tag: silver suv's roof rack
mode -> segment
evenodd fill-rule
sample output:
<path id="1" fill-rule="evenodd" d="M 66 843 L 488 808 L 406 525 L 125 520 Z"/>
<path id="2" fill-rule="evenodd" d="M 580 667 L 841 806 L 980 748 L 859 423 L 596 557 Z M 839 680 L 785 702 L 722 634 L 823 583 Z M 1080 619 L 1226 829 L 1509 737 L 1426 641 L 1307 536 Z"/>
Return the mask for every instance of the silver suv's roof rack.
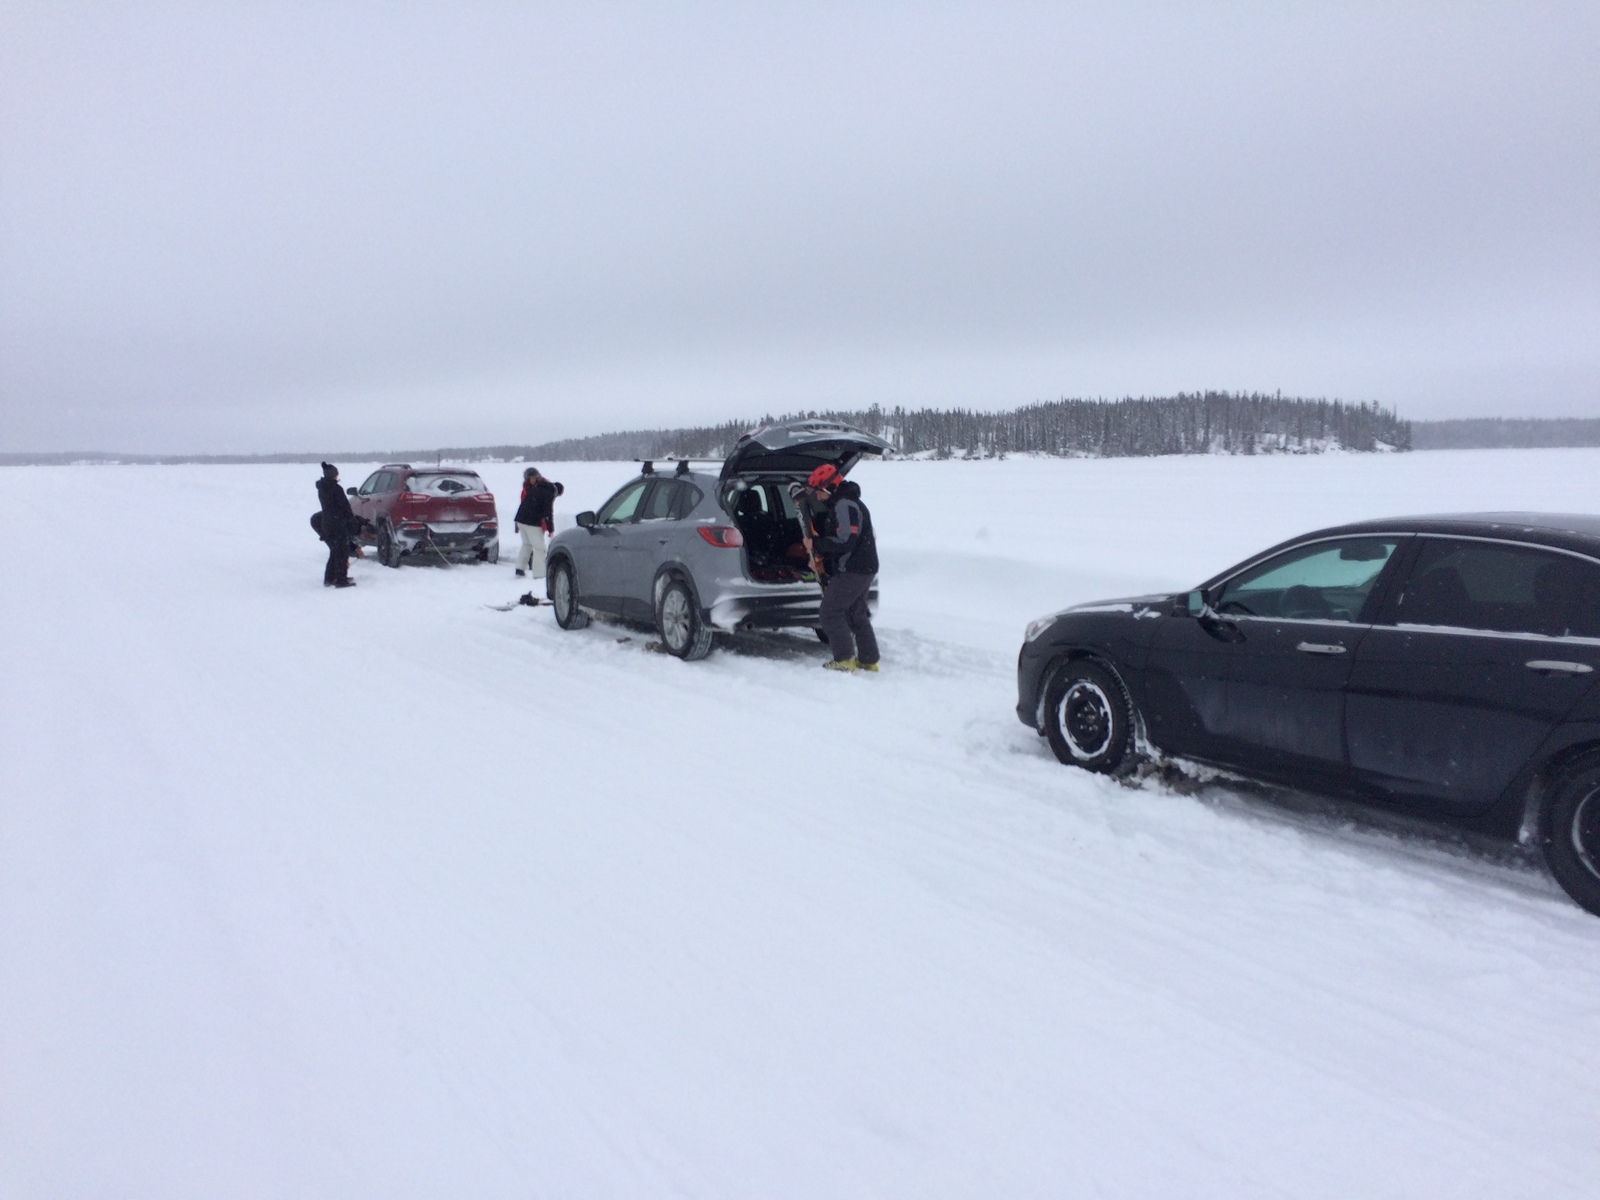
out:
<path id="1" fill-rule="evenodd" d="M 685 475 L 689 473 L 691 464 L 721 464 L 723 459 L 701 458 L 680 458 L 672 456 L 667 456 L 659 461 L 677 464 L 675 474 L 680 475 Z M 640 475 L 651 475 L 655 473 L 655 459 L 638 460 L 641 465 Z"/>

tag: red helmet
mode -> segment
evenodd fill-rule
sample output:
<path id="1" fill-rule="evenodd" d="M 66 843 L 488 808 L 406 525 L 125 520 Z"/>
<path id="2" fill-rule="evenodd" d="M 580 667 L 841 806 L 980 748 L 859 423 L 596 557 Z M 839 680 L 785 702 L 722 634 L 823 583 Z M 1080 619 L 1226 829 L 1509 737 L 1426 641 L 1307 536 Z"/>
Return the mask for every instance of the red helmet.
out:
<path id="1" fill-rule="evenodd" d="M 807 486 L 813 490 L 836 487 L 842 481 L 843 477 L 837 468 L 832 463 L 824 463 L 813 470 L 807 480 Z"/>

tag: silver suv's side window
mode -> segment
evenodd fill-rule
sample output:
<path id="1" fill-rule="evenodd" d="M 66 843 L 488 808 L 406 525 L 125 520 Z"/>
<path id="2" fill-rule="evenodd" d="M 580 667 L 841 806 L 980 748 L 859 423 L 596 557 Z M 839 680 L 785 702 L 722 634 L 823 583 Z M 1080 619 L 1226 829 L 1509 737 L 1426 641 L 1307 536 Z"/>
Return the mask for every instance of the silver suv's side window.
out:
<path id="1" fill-rule="evenodd" d="M 624 487 L 602 506 L 598 514 L 598 521 L 603 524 L 625 523 L 635 520 L 640 500 L 649 482 L 648 480 L 637 480 Z"/>
<path id="2" fill-rule="evenodd" d="M 1274 618 L 1355 621 L 1372 588 L 1399 543 L 1397 538 L 1349 538 L 1314 543 L 1292 549 L 1244 571 L 1224 584 L 1213 604 L 1219 614 Z"/>
<path id="3" fill-rule="evenodd" d="M 673 503 L 680 485 L 674 480 L 657 480 L 647 499 L 640 520 L 667 520 L 672 514 Z"/>
<path id="4" fill-rule="evenodd" d="M 1551 550 L 1501 543 L 1425 537 L 1395 609 L 1397 622 L 1488 631 L 1566 636 L 1600 637 L 1600 564 Z"/>
<path id="5" fill-rule="evenodd" d="M 672 519 L 681 519 L 689 515 L 703 498 L 703 494 L 699 488 L 692 484 L 677 480 L 670 515 Z"/>

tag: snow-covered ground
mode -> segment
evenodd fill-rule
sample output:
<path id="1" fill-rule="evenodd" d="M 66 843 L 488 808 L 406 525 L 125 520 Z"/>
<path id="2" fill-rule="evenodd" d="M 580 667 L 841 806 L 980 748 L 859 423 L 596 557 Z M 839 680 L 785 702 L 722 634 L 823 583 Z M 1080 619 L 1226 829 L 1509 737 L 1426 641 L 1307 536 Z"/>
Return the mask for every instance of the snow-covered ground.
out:
<path id="1" fill-rule="evenodd" d="M 358 560 L 355 590 L 323 590 L 310 467 L 19 468 L 0 471 L 13 533 L 0 596 L 0 1194 L 9 1197 L 1436 1197 L 1595 1196 L 1600 1182 L 1600 927 L 1533 867 L 1227 797 L 1128 787 L 1062 768 L 1013 715 L 1015 649 L 1029 617 L 1093 597 L 1185 587 L 1268 543 L 1318 525 L 1382 514 L 1496 508 L 1595 510 L 1600 450 L 1327 457 L 867 464 L 859 473 L 882 543 L 881 677 L 827 674 L 817 642 L 780 638 L 689 665 L 647 650 L 650 634 L 602 624 L 563 634 L 546 609 L 491 610 L 521 592 L 507 557 L 498 567 L 388 569 Z M 565 485 L 563 524 L 624 480 L 626 466 L 545 464 Z M 509 519 L 519 467 L 484 467 Z"/>

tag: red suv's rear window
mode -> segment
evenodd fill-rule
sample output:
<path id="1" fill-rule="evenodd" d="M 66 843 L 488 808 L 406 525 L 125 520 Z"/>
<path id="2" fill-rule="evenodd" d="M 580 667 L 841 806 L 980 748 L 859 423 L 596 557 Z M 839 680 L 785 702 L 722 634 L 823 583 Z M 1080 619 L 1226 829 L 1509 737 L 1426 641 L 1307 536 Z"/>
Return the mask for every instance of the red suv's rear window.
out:
<path id="1" fill-rule="evenodd" d="M 447 499 L 468 496 L 488 491 L 481 478 L 474 474 L 458 472 L 442 473 L 413 473 L 406 482 L 406 491 Z"/>

